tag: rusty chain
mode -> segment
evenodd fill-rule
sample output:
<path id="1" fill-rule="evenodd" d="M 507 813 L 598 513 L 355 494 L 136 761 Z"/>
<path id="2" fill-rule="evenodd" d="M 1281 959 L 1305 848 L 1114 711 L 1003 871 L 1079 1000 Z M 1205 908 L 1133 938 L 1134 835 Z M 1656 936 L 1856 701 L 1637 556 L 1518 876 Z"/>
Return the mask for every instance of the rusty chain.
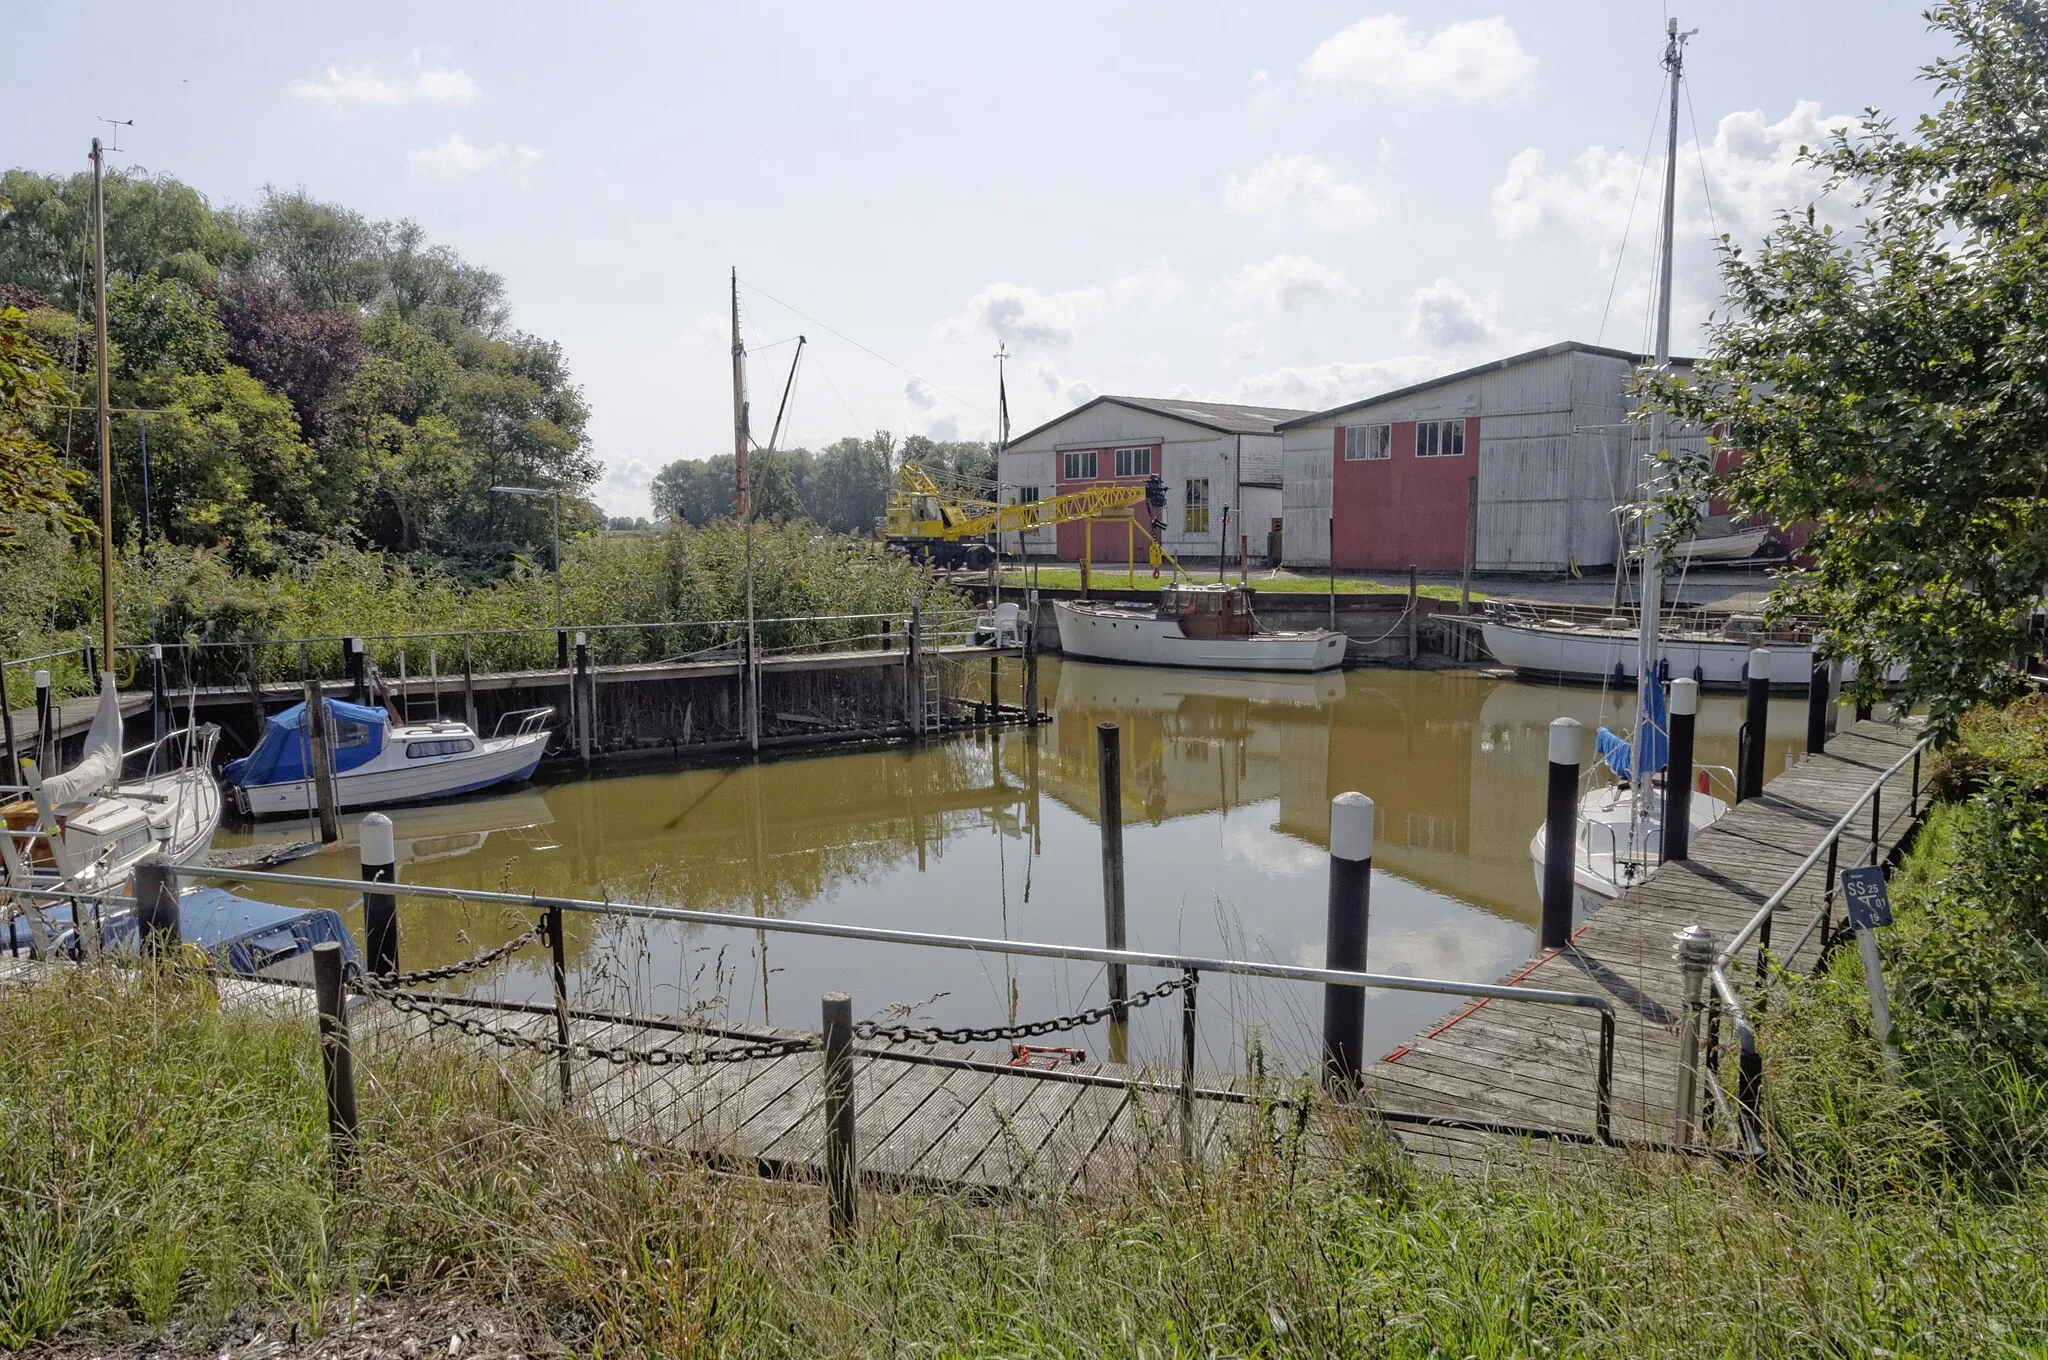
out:
<path id="1" fill-rule="evenodd" d="M 969 1044 L 1002 1042 L 1070 1031 L 1110 1019 L 1120 1009 L 1138 1009 L 1190 986 L 1195 977 L 1191 972 L 1135 994 L 1123 1003 L 1112 1002 L 1063 1016 L 1004 1026 L 946 1028 L 941 1026 L 915 1027 L 905 1024 L 886 1025 L 875 1021 L 864 1021 L 854 1025 L 854 1037 L 865 1042 L 880 1039 L 891 1046 L 908 1042 Z"/>
<path id="2" fill-rule="evenodd" d="M 498 962 L 532 942 L 545 937 L 547 921 L 543 918 L 518 935 L 502 944 L 455 963 L 429 968 L 378 976 L 374 981 L 387 988 L 397 986 L 415 986 L 425 983 L 448 980 L 481 970 Z"/>
<path id="3" fill-rule="evenodd" d="M 578 1040 L 564 1046 L 553 1035 L 529 1034 L 490 1023 L 474 1015 L 459 1016 L 439 1002 L 413 996 L 386 984 L 382 979 L 361 979 L 362 990 L 368 995 L 387 1002 L 398 1012 L 424 1017 L 432 1027 L 452 1027 L 471 1038 L 487 1039 L 502 1048 L 517 1048 L 551 1055 L 607 1062 L 622 1066 L 637 1064 L 649 1067 L 690 1066 L 774 1059 L 820 1049 L 821 1041 L 813 1035 L 738 1043 L 715 1049 L 674 1050 L 667 1048 L 644 1049 L 622 1045 L 597 1045 Z"/>

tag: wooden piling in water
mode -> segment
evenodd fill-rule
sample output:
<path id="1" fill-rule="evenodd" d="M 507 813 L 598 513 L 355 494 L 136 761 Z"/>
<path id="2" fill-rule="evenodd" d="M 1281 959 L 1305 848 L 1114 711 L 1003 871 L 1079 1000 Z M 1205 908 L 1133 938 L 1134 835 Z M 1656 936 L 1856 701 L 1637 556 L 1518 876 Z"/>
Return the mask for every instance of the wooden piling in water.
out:
<path id="1" fill-rule="evenodd" d="M 326 940 L 313 946 L 312 958 L 329 1131 L 330 1151 L 338 1183 L 345 1186 L 352 1177 L 358 1131 L 358 1120 L 340 943 Z"/>
<path id="2" fill-rule="evenodd" d="M 1105 909 L 1105 948 L 1122 951 L 1126 946 L 1125 874 L 1121 808 L 1120 731 L 1116 723 L 1104 722 L 1097 725 L 1102 877 Z M 1123 1062 L 1121 1040 L 1128 999 L 1128 968 L 1122 964 L 1109 964 L 1108 969 L 1109 996 L 1112 1006 L 1112 1061 Z"/>
<path id="3" fill-rule="evenodd" d="M 853 1086 L 853 1026 L 849 993 L 831 992 L 822 997 L 823 1083 L 825 1130 L 825 1171 L 831 1231 L 835 1241 L 843 1241 L 853 1234 L 857 1220 L 857 1151 L 855 1143 L 856 1109 Z"/>
<path id="4" fill-rule="evenodd" d="M 305 711 L 311 760 L 308 775 L 313 787 L 313 798 L 322 843 L 331 844 L 341 839 L 333 764 L 333 734 L 329 716 L 317 682 L 307 681 L 302 687 L 302 701 Z"/>

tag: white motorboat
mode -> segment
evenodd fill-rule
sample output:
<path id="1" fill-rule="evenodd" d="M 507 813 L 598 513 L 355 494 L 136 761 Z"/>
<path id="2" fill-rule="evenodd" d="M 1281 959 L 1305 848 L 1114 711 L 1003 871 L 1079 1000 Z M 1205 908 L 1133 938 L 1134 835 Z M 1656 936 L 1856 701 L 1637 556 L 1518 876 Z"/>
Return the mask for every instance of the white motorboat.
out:
<path id="1" fill-rule="evenodd" d="M 1740 562 L 1755 557 L 1769 537 L 1769 529 L 1764 526 L 1721 533 L 1701 535 L 1681 542 L 1674 550 L 1675 557 L 1690 562 Z"/>
<path id="2" fill-rule="evenodd" d="M 1489 653 L 1500 663 L 1529 678 L 1632 685 L 1637 681 L 1641 640 L 1638 628 L 1626 617 L 1585 621 L 1501 611 L 1481 622 L 1481 632 Z M 1659 631 L 1659 653 L 1671 677 L 1689 676 L 1707 689 L 1742 689 L 1746 684 L 1749 652 L 1762 645 L 1773 654 L 1773 689 L 1787 691 L 1805 691 L 1814 665 L 1811 638 L 1786 632 L 1769 633 L 1736 620 L 1718 630 L 1691 628 Z M 1853 680 L 1858 672 L 1853 659 L 1842 662 L 1843 681 Z M 1903 666 L 1887 667 L 1886 683 L 1903 680 Z"/>
<path id="3" fill-rule="evenodd" d="M 551 707 L 505 714 L 495 735 L 482 739 L 467 724 L 455 721 L 393 722 L 388 711 L 325 698 L 333 742 L 333 782 L 336 810 L 372 808 L 442 798 L 528 778 L 542 757 L 550 737 Z M 225 769 L 239 808 L 248 816 L 308 815 L 317 809 L 306 707 L 302 702 L 270 717 L 256 751 Z"/>
<path id="4" fill-rule="evenodd" d="M 1156 666 L 1262 671 L 1313 672 L 1341 666 L 1348 641 L 1343 633 L 1322 629 L 1298 632 L 1260 630 L 1252 609 L 1251 592 L 1242 586 L 1178 584 L 1161 589 L 1156 602 L 1056 601 L 1054 607 L 1063 654 L 1087 659 Z"/>
<path id="5" fill-rule="evenodd" d="M 207 855 L 222 812 L 222 794 L 209 769 L 219 729 L 211 725 L 193 725 L 125 754 L 120 747 L 123 722 L 112 674 L 101 674 L 102 693 L 79 760 L 70 770 L 44 778 L 31 760 L 22 762 L 27 783 L 3 789 L 5 835 L 0 837 L 0 863 L 8 882 L 39 888 L 117 889 L 145 857 L 160 854 L 179 864 L 197 864 Z M 124 778 L 124 771 L 140 765 L 139 774 Z"/>

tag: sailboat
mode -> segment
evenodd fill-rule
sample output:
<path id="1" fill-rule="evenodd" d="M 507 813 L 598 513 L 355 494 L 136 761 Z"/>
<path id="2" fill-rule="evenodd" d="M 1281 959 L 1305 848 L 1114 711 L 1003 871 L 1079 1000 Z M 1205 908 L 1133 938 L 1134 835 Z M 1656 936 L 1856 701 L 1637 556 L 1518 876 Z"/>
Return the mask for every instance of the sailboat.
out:
<path id="1" fill-rule="evenodd" d="M 101 893 L 120 891 L 142 859 L 159 854 L 186 865 L 205 857 L 222 815 L 222 796 L 210 770 L 218 728 L 198 725 L 188 712 L 187 726 L 133 750 L 123 751 L 123 719 L 113 671 L 104 668 L 98 674 L 99 698 L 80 758 L 68 771 L 44 777 L 33 758 L 22 761 L 22 784 L 0 784 L 0 869 L 8 886 Z M 92 150 L 95 266 L 102 612 L 99 660 L 110 668 L 115 654 L 112 552 L 113 522 L 106 327 L 103 153 L 98 138 Z M 31 932 L 42 930 L 42 910 L 28 900 Z"/>
<path id="2" fill-rule="evenodd" d="M 1601 760 L 1589 772 L 1578 802 L 1574 859 L 1574 918 L 1615 899 L 1650 872 L 1661 859 L 1666 790 L 1660 781 L 1667 751 L 1668 721 L 1665 687 L 1669 666 L 1661 647 L 1662 561 L 1657 542 L 1658 463 L 1653 457 L 1646 500 L 1650 517 L 1643 535 L 1643 604 L 1633 669 L 1638 695 L 1632 735 L 1625 738 L 1601 726 L 1596 739 Z M 1669 365 L 1678 108 L 1685 39 L 1674 19 L 1669 21 L 1662 63 L 1669 77 L 1670 98 L 1653 366 L 1660 373 Z M 1724 817 L 1730 805 L 1703 788 L 1690 797 L 1688 823 L 1695 833 Z M 1529 845 L 1541 891 L 1548 829 L 1540 826 Z M 1662 412 L 1653 405 L 1649 419 L 1649 447 L 1653 455 L 1664 448 L 1665 429 Z"/>

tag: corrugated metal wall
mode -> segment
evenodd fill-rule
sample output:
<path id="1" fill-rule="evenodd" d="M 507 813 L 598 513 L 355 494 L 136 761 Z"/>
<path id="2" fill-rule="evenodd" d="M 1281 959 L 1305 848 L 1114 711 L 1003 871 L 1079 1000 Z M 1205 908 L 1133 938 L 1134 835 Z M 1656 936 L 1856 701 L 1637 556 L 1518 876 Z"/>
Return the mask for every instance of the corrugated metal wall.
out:
<path id="1" fill-rule="evenodd" d="M 1283 554 L 1286 565 L 1302 568 L 1327 568 L 1330 560 L 1330 517 L 1332 504 L 1332 435 L 1330 426 L 1285 432 L 1283 438 L 1282 471 Z"/>

